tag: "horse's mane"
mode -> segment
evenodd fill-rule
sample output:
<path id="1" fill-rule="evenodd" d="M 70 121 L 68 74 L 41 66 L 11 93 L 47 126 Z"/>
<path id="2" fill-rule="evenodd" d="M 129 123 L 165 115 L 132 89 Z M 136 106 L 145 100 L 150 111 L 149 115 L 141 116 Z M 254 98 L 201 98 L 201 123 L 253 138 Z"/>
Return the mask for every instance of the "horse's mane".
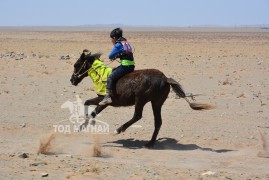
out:
<path id="1" fill-rule="evenodd" d="M 99 53 L 92 54 L 90 53 L 85 56 L 86 55 L 84 55 L 88 62 L 93 63 L 97 58 L 99 60 L 102 54 L 102 53 L 99 52 Z M 82 56 L 84 54 L 83 52 Z"/>
<path id="2" fill-rule="evenodd" d="M 93 60 L 97 59 L 101 59 L 100 58 L 102 54 L 101 52 L 97 52 L 99 53 L 92 54 L 89 56 L 95 59 Z"/>

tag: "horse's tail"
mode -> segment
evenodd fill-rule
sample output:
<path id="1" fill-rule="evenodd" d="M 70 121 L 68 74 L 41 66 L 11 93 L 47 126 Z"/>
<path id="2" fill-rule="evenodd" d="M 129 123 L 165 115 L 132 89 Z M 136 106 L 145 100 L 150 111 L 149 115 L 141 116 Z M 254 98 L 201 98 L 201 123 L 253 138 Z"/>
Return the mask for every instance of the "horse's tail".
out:
<path id="1" fill-rule="evenodd" d="M 171 78 L 167 78 L 167 80 L 165 81 L 171 85 L 173 90 L 179 97 L 184 98 L 189 105 L 193 110 L 206 110 L 213 109 L 214 107 L 214 106 L 207 104 L 196 103 L 192 103 L 187 99 L 186 95 L 181 86 L 178 82 Z"/>

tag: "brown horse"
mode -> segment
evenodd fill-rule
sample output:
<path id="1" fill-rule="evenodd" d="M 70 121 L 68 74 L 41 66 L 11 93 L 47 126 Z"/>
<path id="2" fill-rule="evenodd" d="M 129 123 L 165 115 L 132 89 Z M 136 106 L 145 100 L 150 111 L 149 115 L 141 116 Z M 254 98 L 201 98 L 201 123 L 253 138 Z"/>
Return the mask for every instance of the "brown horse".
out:
<path id="1" fill-rule="evenodd" d="M 201 110 L 214 108 L 210 105 L 206 104 L 191 103 L 187 98 L 180 84 L 171 78 L 167 78 L 161 71 L 154 69 L 145 69 L 143 70 L 136 70 L 131 73 L 126 75 L 118 80 L 115 84 L 112 89 L 112 95 L 111 97 L 113 102 L 109 106 L 130 106 L 135 105 L 135 111 L 132 119 L 127 122 L 115 130 L 115 134 L 119 134 L 124 131 L 130 126 L 142 118 L 143 107 L 144 107 L 146 103 L 151 102 L 154 116 L 155 128 L 151 139 L 145 146 L 149 148 L 153 147 L 162 124 L 161 109 L 163 104 L 167 98 L 170 91 L 170 85 L 172 88 L 179 97 L 184 98 L 192 109 L 197 110 Z M 74 71 L 70 80 L 72 84 L 76 86 L 81 80 L 87 76 L 87 73 L 95 60 L 100 58 L 101 54 L 100 53 L 91 55 L 92 54 L 85 54 L 84 50 L 80 57 L 74 65 Z M 98 97 L 85 101 L 85 111 L 89 105 L 97 105 L 94 111 L 90 112 L 90 118 L 93 118 L 108 106 L 106 105 L 102 106 L 98 105 L 103 98 L 104 97 L 99 95 Z M 86 118 L 85 122 L 80 127 L 86 127 L 89 122 L 89 118 Z"/>

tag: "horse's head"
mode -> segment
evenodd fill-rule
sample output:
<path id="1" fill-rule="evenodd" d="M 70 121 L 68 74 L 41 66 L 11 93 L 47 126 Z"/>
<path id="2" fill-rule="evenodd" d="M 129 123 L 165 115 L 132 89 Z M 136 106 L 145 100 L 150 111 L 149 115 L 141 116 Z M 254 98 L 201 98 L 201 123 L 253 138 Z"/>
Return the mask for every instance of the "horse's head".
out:
<path id="1" fill-rule="evenodd" d="M 72 84 L 76 86 L 77 85 L 81 82 L 83 78 L 85 78 L 88 74 L 87 72 L 89 71 L 92 66 L 92 65 L 95 60 L 95 59 L 99 59 L 101 55 L 101 53 L 99 53 L 91 55 L 91 53 L 90 51 L 85 49 L 78 60 L 77 61 L 74 65 L 74 71 L 72 75 L 70 80 Z"/>

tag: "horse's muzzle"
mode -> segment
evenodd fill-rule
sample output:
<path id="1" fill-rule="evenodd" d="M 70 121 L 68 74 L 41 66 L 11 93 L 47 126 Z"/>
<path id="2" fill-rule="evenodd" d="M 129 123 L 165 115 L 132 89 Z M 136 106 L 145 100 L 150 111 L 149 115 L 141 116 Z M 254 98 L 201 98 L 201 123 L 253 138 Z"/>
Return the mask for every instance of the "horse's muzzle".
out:
<path id="1" fill-rule="evenodd" d="M 77 86 L 77 85 L 74 81 L 70 80 L 72 85 Z"/>
<path id="2" fill-rule="evenodd" d="M 78 77 L 74 75 L 73 74 L 70 80 L 71 84 L 75 86 L 77 86 L 78 82 Z"/>

